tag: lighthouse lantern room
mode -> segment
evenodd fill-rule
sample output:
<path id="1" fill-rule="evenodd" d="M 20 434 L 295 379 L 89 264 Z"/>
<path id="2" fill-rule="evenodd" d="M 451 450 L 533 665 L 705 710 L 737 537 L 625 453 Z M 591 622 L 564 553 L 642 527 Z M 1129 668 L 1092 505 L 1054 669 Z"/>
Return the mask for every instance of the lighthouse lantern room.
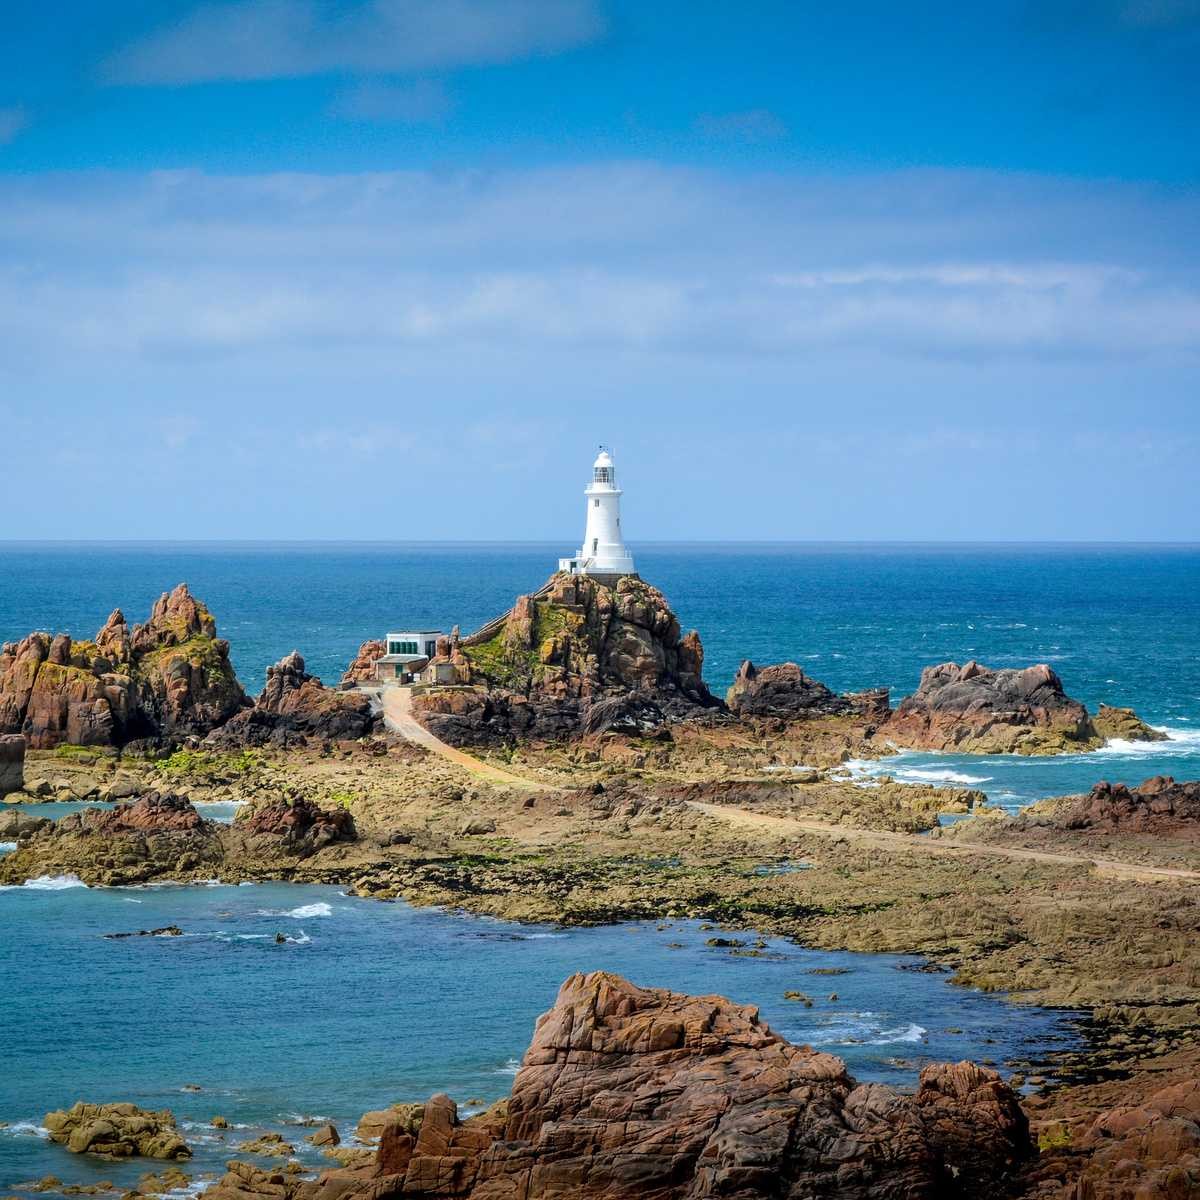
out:
<path id="1" fill-rule="evenodd" d="M 602 447 L 593 465 L 592 479 L 585 491 L 587 509 L 584 541 L 576 557 L 560 559 L 559 570 L 573 574 L 615 577 L 636 574 L 633 559 L 623 542 L 620 513 L 621 490 L 616 486 L 615 467 L 610 453 Z"/>

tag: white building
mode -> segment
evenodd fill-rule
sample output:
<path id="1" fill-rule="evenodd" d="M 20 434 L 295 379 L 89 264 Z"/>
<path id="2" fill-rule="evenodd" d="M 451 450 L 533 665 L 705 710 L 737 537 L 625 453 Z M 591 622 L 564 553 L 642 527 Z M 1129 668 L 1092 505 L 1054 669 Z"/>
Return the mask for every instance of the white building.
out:
<path id="1" fill-rule="evenodd" d="M 375 661 L 375 675 L 378 682 L 406 681 L 435 655 L 438 638 L 446 636 L 441 630 L 408 630 L 388 633 L 385 640 L 385 654 Z"/>
<path id="2" fill-rule="evenodd" d="M 559 570 L 582 575 L 617 576 L 635 574 L 634 560 L 623 542 L 620 513 L 621 490 L 617 487 L 613 458 L 602 448 L 593 465 L 593 477 L 585 491 L 587 509 L 584 541 L 576 557 L 559 559 Z"/>

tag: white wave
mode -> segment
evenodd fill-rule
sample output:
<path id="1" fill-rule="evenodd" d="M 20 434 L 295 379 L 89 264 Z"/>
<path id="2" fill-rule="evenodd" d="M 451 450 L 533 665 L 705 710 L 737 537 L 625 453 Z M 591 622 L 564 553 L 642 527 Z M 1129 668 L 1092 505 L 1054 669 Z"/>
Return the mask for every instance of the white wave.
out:
<path id="1" fill-rule="evenodd" d="M 1155 726 L 1156 730 L 1166 735 L 1166 741 L 1135 741 L 1117 738 L 1110 739 L 1094 753 L 1100 755 L 1145 759 L 1182 757 L 1200 754 L 1200 729 L 1189 728 L 1185 729 Z"/>
<path id="2" fill-rule="evenodd" d="M 34 1121 L 18 1121 L 0 1129 L 0 1133 L 11 1136 L 32 1136 L 42 1138 L 49 1138 L 49 1130 Z"/>
<path id="3" fill-rule="evenodd" d="M 833 1020 L 823 1031 L 824 1036 L 812 1039 L 817 1045 L 836 1046 L 851 1046 L 855 1045 L 884 1046 L 900 1043 L 913 1043 L 921 1041 L 928 1031 L 917 1023 L 908 1023 L 891 1027 L 884 1025 L 879 1014 L 871 1012 L 847 1014 L 850 1019 Z"/>
<path id="4" fill-rule="evenodd" d="M 331 905 L 326 902 L 317 902 L 312 904 L 301 906 L 284 912 L 280 915 L 299 919 L 331 916 L 333 911 Z"/>
<path id="5" fill-rule="evenodd" d="M 61 875 L 43 875 L 25 881 L 23 887 L 38 890 L 62 890 L 88 886 L 76 875 L 68 873 Z"/>
<path id="6" fill-rule="evenodd" d="M 561 939 L 571 936 L 564 932 L 541 932 L 539 933 L 532 933 L 524 935 L 524 940 L 538 940 Z"/>
<path id="7" fill-rule="evenodd" d="M 513 1058 L 509 1058 L 505 1065 L 497 1069 L 494 1073 L 504 1075 L 515 1076 L 518 1072 L 520 1068 L 520 1060 Z"/>
<path id="8" fill-rule="evenodd" d="M 173 1189 L 160 1193 L 150 1193 L 166 1200 L 192 1200 L 202 1194 L 213 1185 L 213 1180 L 195 1180 L 182 1187 Z"/>
<path id="9" fill-rule="evenodd" d="M 976 776 L 951 769 L 917 768 L 900 768 L 892 772 L 893 778 L 898 782 L 929 783 L 949 783 L 975 785 L 989 782 L 993 776 Z"/>

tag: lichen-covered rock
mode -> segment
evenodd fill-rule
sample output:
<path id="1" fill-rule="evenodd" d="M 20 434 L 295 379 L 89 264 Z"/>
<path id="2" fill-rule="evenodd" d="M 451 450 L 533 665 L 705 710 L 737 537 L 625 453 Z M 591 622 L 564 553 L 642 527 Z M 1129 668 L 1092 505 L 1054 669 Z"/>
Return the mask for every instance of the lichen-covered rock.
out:
<path id="1" fill-rule="evenodd" d="M 340 680 L 340 686 L 348 686 L 360 683 L 369 683 L 374 681 L 377 660 L 384 655 L 386 649 L 385 642 L 380 639 L 371 639 L 361 644 L 355 657 L 348 665 Z"/>
<path id="2" fill-rule="evenodd" d="M 924 669 L 918 690 L 900 703 L 888 723 L 885 735 L 899 746 L 976 753 L 1046 754 L 1093 748 L 1100 743 L 1085 705 L 1067 696 L 1058 675 L 1045 663 L 1021 669 L 993 670 L 973 661 L 961 666 L 948 662 Z"/>
<path id="3" fill-rule="evenodd" d="M 171 1160 L 190 1158 L 192 1152 L 177 1132 L 173 1115 L 168 1110 L 156 1111 L 143 1110 L 131 1103 L 91 1104 L 80 1101 L 67 1110 L 60 1110 L 47 1114 L 42 1122 L 52 1139 L 74 1153 L 87 1153 L 111 1159 L 139 1156 Z"/>
<path id="4" fill-rule="evenodd" d="M 703 650 L 696 632 L 681 636 L 679 623 L 661 592 L 632 575 L 609 584 L 588 577 L 558 574 L 536 593 L 519 597 L 503 622 L 485 627 L 485 633 L 462 640 L 452 638 L 439 645 L 434 661 L 451 665 L 457 682 L 474 688 L 483 699 L 445 704 L 432 693 L 414 696 L 413 713 L 438 736 L 462 745 L 526 739 L 553 739 L 578 734 L 593 711 L 592 726 L 602 722 L 608 709 L 598 706 L 608 699 L 636 692 L 670 719 L 678 719 L 718 706 L 702 680 Z M 638 719 L 626 723 L 636 732 L 653 714 L 646 708 Z"/>
<path id="5" fill-rule="evenodd" d="M 1106 740 L 1149 741 L 1161 741 L 1168 740 L 1167 734 L 1148 725 L 1132 709 L 1101 704 L 1092 719 L 1092 724 L 1096 734 Z"/>
<path id="6" fill-rule="evenodd" d="M 0 796 L 21 790 L 24 786 L 24 766 L 26 747 L 25 738 L 21 735 L 6 734 L 0 736 Z"/>
<path id="7" fill-rule="evenodd" d="M 306 673 L 304 659 L 296 650 L 267 669 L 264 688 L 251 707 L 241 711 L 209 736 L 209 743 L 219 746 L 261 746 L 269 743 L 284 746 L 312 737 L 328 740 L 357 739 L 370 733 L 378 722 L 365 693 L 327 689 L 319 679 Z"/>
<path id="8" fill-rule="evenodd" d="M 65 742 L 78 745 L 122 745 L 137 739 L 173 740 L 190 734 L 203 735 L 248 703 L 229 661 L 228 644 L 216 638 L 215 620 L 182 583 L 155 603 L 149 621 L 130 632 L 120 610 L 115 610 L 93 641 L 75 641 L 66 635 L 33 634 L 0 650 L 0 732 L 23 733 L 32 749 L 47 749 Z"/>

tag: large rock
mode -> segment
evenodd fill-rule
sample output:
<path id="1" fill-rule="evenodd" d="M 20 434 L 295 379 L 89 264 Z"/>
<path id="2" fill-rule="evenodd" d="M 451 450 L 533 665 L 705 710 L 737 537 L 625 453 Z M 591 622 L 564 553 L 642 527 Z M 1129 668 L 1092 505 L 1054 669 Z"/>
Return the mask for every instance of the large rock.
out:
<path id="1" fill-rule="evenodd" d="M 142 1110 L 131 1103 L 91 1104 L 80 1101 L 67 1110 L 60 1110 L 47 1114 L 42 1121 L 51 1139 L 75 1153 L 86 1153 L 110 1159 L 138 1156 L 174 1160 L 189 1158 L 192 1152 L 176 1131 L 175 1120 L 171 1112 Z"/>
<path id="2" fill-rule="evenodd" d="M 1136 1105 L 1118 1107 L 1098 1115 L 1077 1145 L 1071 1146 L 1072 1157 L 1087 1156 L 1082 1171 L 1064 1200 L 1187 1200 L 1200 1195 L 1200 1080 L 1192 1080 L 1166 1087 Z"/>
<path id="3" fill-rule="evenodd" d="M 555 739 L 580 733 L 585 725 L 602 726 L 609 709 L 599 706 L 606 700 L 636 692 L 670 719 L 688 717 L 718 705 L 702 680 L 703 652 L 698 633 L 681 634 L 679 623 L 662 593 L 633 575 L 608 584 L 586 577 L 558 574 L 538 593 L 519 597 L 504 621 L 483 637 L 444 640 L 434 661 L 452 666 L 454 680 L 473 689 L 478 699 L 445 701 L 434 691 L 414 696 L 413 713 L 437 735 L 464 745 L 527 739 Z M 645 708 L 639 718 L 614 722 L 639 732 L 652 714 Z"/>
<path id="4" fill-rule="evenodd" d="M 21 790 L 24 785 L 24 765 L 26 746 L 25 738 L 21 735 L 0 735 L 0 796 Z"/>
<path id="5" fill-rule="evenodd" d="M 320 679 L 306 673 L 304 659 L 296 650 L 267 669 L 264 688 L 251 707 L 240 712 L 209 737 L 211 743 L 222 746 L 278 744 L 284 746 L 312 737 L 328 740 L 356 739 L 371 733 L 377 722 L 369 698 L 361 693 L 326 688 Z"/>
<path id="6" fill-rule="evenodd" d="M 384 655 L 386 648 L 385 642 L 380 639 L 371 639 L 361 644 L 355 657 L 349 664 L 340 681 L 340 686 L 345 687 L 363 683 L 375 682 L 375 672 L 377 660 Z"/>
<path id="7" fill-rule="evenodd" d="M 818 716 L 861 716 L 874 721 L 887 719 L 890 712 L 887 688 L 868 692 L 842 695 L 836 694 L 823 683 L 810 677 L 796 664 L 790 662 L 761 667 L 746 659 L 741 665 L 726 696 L 727 707 L 738 717 L 764 717 L 788 720 Z"/>
<path id="8" fill-rule="evenodd" d="M 946 663 L 924 669 L 918 690 L 903 700 L 892 715 L 886 730 L 887 738 L 899 745 L 914 748 L 980 753 L 1044 754 L 1092 748 L 1101 743 L 1084 705 L 1066 695 L 1058 675 L 1045 663 L 1021 669 L 991 669 L 973 661 L 964 664 Z"/>
<path id="9" fill-rule="evenodd" d="M 301 857 L 306 857 L 335 842 L 350 842 L 356 840 L 357 834 L 351 813 L 344 808 L 324 809 L 303 797 L 287 802 L 281 802 L 256 809 L 248 816 L 238 821 L 238 830 L 251 835 L 265 835 L 281 839 L 282 845 L 288 853 Z"/>
<path id="10" fill-rule="evenodd" d="M 694 997 L 636 986 L 612 974 L 597 972 L 568 978 L 553 1009 L 539 1020 L 509 1100 L 462 1122 L 451 1099 L 440 1094 L 428 1101 L 418 1127 L 384 1124 L 374 1165 L 357 1171 L 330 1172 L 321 1180 L 294 1188 L 298 1199 L 419 1196 L 429 1200 L 596 1200 L 837 1197 L 841 1200 L 920 1200 L 956 1196 L 985 1200 L 1006 1195 L 1013 1173 L 1033 1154 L 1026 1122 L 1013 1094 L 994 1073 L 967 1063 L 927 1067 L 915 1095 L 904 1095 L 878 1084 L 858 1085 L 838 1058 L 786 1042 L 760 1020 L 757 1010 L 716 997 Z M 239 1200 L 224 1180 L 211 1192 L 215 1200 Z"/>
<path id="11" fill-rule="evenodd" d="M 232 669 L 227 643 L 217 638 L 215 619 L 182 583 L 155 603 L 149 621 L 130 632 L 120 610 L 115 610 L 93 641 L 76 641 L 64 634 L 36 633 L 0 649 L 0 732 L 22 733 L 31 747 L 45 750 L 61 743 L 84 745 L 123 745 L 133 740 L 175 741 L 184 736 L 205 734 L 249 703 Z"/>

